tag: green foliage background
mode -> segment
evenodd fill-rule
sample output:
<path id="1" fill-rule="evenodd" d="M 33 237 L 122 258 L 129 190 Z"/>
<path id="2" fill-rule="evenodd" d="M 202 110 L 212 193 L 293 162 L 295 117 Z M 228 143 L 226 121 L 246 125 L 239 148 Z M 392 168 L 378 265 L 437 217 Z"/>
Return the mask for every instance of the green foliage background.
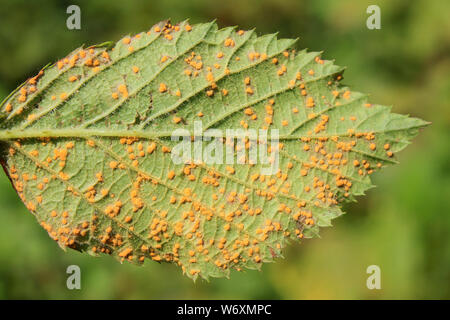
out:
<path id="1" fill-rule="evenodd" d="M 146 30 L 155 23 L 166 18 L 179 21 L 189 17 L 192 23 L 205 22 L 216 18 L 219 26 L 238 25 L 246 30 L 255 27 L 259 34 L 279 31 L 281 37 L 300 38 L 299 46 L 324 51 L 324 58 L 335 58 L 338 65 L 348 66 L 344 82 L 359 91 L 371 93 L 373 102 L 393 106 L 394 112 L 411 114 L 433 123 L 399 156 L 402 163 L 374 175 L 376 187 L 358 201 L 343 208 L 348 214 L 336 220 L 334 228 L 322 229 L 322 239 L 314 239 L 289 247 L 284 258 L 273 264 L 265 265 L 262 272 L 232 273 L 231 279 L 191 282 L 176 266 L 151 262 L 142 267 L 121 265 L 110 257 L 95 258 L 72 251 L 63 252 L 48 236 L 24 207 L 3 173 L 0 178 L 0 298 L 58 299 L 63 298 L 104 299 L 112 298 L 139 299 L 361 299 L 450 298 L 450 147 L 450 21 L 447 14 L 450 10 L 450 2 L 443 0 L 382 0 L 378 1 L 354 0 L 326 0 L 304 1 L 297 0 L 203 1 L 198 0 L 122 1 L 101 0 L 93 1 L 46 1 L 0 0 L 0 100 L 27 78 L 37 73 L 42 66 L 63 56 L 82 44 L 91 45 Z M 66 7 L 77 3 L 82 9 L 82 30 L 72 31 L 66 29 Z M 82 289 L 70 291 L 66 287 L 66 267 L 72 264 L 80 265 L 82 272 Z M 366 267 L 373 264 L 381 266 L 382 290 L 367 290 L 366 285 Z M 366 7 L 375 3 L 381 7 L 382 30 L 366 29 Z"/>

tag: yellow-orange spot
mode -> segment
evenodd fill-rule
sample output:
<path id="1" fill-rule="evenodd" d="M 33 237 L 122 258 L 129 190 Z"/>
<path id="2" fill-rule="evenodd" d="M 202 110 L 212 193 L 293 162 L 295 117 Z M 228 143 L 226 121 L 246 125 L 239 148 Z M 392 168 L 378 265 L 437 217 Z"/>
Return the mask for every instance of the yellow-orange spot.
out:
<path id="1" fill-rule="evenodd" d="M 176 124 L 180 123 L 182 119 L 180 117 L 174 116 L 176 117 L 173 117 L 172 121 Z"/>
<path id="2" fill-rule="evenodd" d="M 152 153 L 153 153 L 156 148 L 156 144 L 157 143 L 153 142 L 147 147 L 147 153 L 151 154 Z"/>
<path id="3" fill-rule="evenodd" d="M 226 169 L 230 174 L 234 174 L 235 173 L 235 169 L 233 167 L 229 166 L 227 166 Z"/>
<path id="4" fill-rule="evenodd" d="M 117 168 L 118 164 L 118 162 L 116 161 L 112 161 L 109 163 L 109 167 L 112 169 L 113 169 Z"/>
<path id="5" fill-rule="evenodd" d="M 224 41 L 224 45 L 227 47 L 234 47 L 235 43 L 233 39 L 229 38 L 228 38 Z"/>
<path id="6" fill-rule="evenodd" d="M 160 83 L 159 88 L 159 92 L 163 93 L 167 91 L 167 87 L 166 84 L 162 83 Z"/>
<path id="7" fill-rule="evenodd" d="M 125 84 L 121 84 L 118 86 L 118 90 L 125 98 L 128 97 L 128 92 L 127 88 Z"/>
<path id="8" fill-rule="evenodd" d="M 125 249 L 119 253 L 119 257 L 121 257 L 125 258 L 133 251 L 132 248 L 127 248 Z"/>

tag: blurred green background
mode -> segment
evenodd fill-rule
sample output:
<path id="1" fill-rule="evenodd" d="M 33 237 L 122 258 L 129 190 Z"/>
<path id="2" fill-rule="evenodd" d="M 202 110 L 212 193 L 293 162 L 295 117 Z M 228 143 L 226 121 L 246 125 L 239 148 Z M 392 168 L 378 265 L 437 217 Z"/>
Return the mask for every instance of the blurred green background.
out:
<path id="1" fill-rule="evenodd" d="M 392 106 L 395 112 L 410 114 L 433 122 L 400 156 L 401 165 L 389 168 L 373 176 L 376 187 L 356 203 L 344 206 L 347 214 L 335 221 L 335 227 L 321 230 L 321 239 L 308 240 L 289 247 L 283 259 L 263 267 L 263 271 L 234 272 L 230 279 L 213 279 L 209 283 L 201 280 L 194 283 L 182 274 L 177 266 L 152 262 L 141 268 L 127 264 L 121 265 L 109 257 L 95 258 L 72 251 L 64 253 L 27 211 L 13 190 L 4 174 L 0 174 L 0 298 L 58 299 L 62 298 L 105 299 L 113 298 L 136 299 L 373 299 L 450 298 L 450 37 L 450 1 L 408 0 L 371 1 L 359 0 L 327 0 L 301 1 L 297 0 L 231 1 L 170 0 L 148 1 L 46 1 L 0 0 L 0 100 L 48 62 L 53 62 L 83 44 L 91 45 L 146 30 L 155 23 L 166 18 L 178 21 L 190 18 L 191 23 L 206 22 L 216 18 L 219 26 L 238 25 L 242 28 L 255 28 L 261 34 L 279 31 L 281 37 L 300 38 L 299 47 L 325 51 L 324 58 L 336 58 L 337 64 L 348 66 L 344 82 L 359 91 L 371 93 L 373 102 Z M 82 289 L 70 291 L 66 287 L 66 267 L 72 264 L 80 265 L 82 272 Z M 66 9 L 71 3 L 81 6 L 81 31 L 71 31 L 66 28 Z M 368 290 L 366 286 L 366 267 L 373 264 L 381 267 L 381 290 Z M 381 8 L 381 30 L 366 29 L 367 5 L 376 4 Z"/>

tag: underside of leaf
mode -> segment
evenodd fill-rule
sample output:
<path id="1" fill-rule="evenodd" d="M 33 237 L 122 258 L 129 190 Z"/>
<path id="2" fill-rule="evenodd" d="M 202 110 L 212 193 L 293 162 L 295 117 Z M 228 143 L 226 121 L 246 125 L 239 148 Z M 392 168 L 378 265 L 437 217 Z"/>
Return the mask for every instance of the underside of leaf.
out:
<path id="1" fill-rule="evenodd" d="M 140 264 L 148 260 L 177 263 L 191 279 L 228 276 L 231 269 L 256 269 L 280 256 L 288 241 L 317 236 L 319 227 L 330 226 L 332 219 L 342 214 L 340 204 L 362 194 L 371 187 L 370 174 L 396 161 L 396 155 L 427 123 L 419 119 L 391 113 L 388 107 L 369 103 L 366 95 L 351 90 L 340 83 L 343 69 L 322 58 L 320 53 L 293 50 L 295 40 L 277 39 L 276 35 L 257 36 L 254 32 L 230 28 L 218 29 L 215 23 L 199 24 L 160 22 L 147 32 L 125 37 L 116 43 L 78 49 L 25 82 L 0 105 L 1 162 L 19 196 L 41 225 L 60 246 L 88 252 L 93 255 L 108 254 L 124 261 Z M 255 142 L 244 136 L 250 129 L 279 130 L 278 142 L 268 144 L 268 153 L 279 153 L 278 171 L 266 175 L 262 164 L 249 162 L 229 164 L 198 162 L 174 163 L 171 151 L 179 142 L 171 140 L 171 133 L 182 128 L 192 138 L 210 129 L 241 129 L 245 148 Z M 224 135 L 220 140 L 224 146 L 231 142 Z M 199 122 L 203 125 L 200 133 L 193 127 Z M 201 141 L 204 149 L 210 142 Z"/>

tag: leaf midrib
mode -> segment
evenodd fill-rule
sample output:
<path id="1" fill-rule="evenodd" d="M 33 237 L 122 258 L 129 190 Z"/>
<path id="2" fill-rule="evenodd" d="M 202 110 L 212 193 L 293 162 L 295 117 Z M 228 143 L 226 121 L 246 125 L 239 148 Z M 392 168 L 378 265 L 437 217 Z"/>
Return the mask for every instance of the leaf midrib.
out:
<path id="1" fill-rule="evenodd" d="M 120 138 L 133 137 L 145 139 L 162 138 L 170 138 L 174 131 L 161 131 L 155 132 L 147 131 L 125 130 L 113 130 L 91 129 L 82 129 L 74 128 L 72 129 L 30 129 L 26 130 L 14 129 L 0 130 L 0 141 L 7 141 L 20 139 L 39 138 L 72 138 L 101 137 Z M 338 134 L 308 135 L 280 135 L 278 140 L 299 140 L 303 138 L 314 139 L 319 139 L 337 137 L 350 137 L 351 135 L 347 133 L 336 133 Z M 414 128 L 424 127 L 429 124 L 426 123 L 420 126 L 416 125 L 396 129 L 384 130 L 372 130 L 371 133 L 378 134 L 402 131 Z M 218 135 L 217 138 L 226 137 L 223 135 Z M 244 131 L 243 137 L 247 136 Z M 188 135 L 194 136 L 193 132 Z M 239 138 L 240 134 L 237 134 L 237 138 Z"/>

